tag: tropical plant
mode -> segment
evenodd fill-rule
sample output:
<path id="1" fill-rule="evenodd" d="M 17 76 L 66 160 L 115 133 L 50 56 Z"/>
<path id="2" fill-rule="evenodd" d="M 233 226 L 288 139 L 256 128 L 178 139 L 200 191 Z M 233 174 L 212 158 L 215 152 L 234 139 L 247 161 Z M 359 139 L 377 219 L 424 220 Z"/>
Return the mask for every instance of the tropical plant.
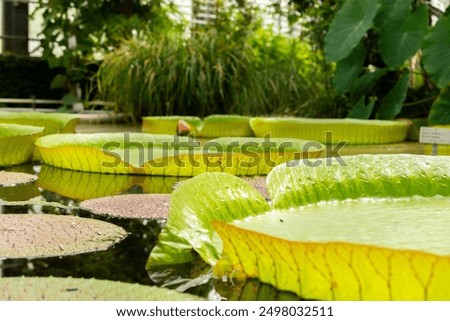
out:
<path id="1" fill-rule="evenodd" d="M 381 0 L 371 1 L 345 0 L 335 15 L 325 38 L 325 57 L 330 62 L 336 62 L 336 70 L 333 81 L 337 92 L 345 97 L 350 110 L 348 117 L 357 118 L 367 118 L 392 119 L 398 116 L 415 117 L 428 115 L 429 103 L 434 101 L 428 121 L 433 124 L 450 122 L 450 105 L 446 99 L 450 78 L 450 32 L 450 8 L 444 13 L 424 1 L 408 0 L 389 1 Z M 437 19 L 437 23 L 430 25 Z"/>
<path id="2" fill-rule="evenodd" d="M 135 0 L 115 1 L 111 0 L 91 1 L 39 0 L 37 8 L 34 14 L 42 15 L 43 23 L 41 46 L 43 50 L 43 56 L 48 62 L 51 68 L 62 67 L 64 71 L 54 78 L 52 84 L 52 88 L 63 88 L 70 93 L 65 99 L 70 102 L 76 99 L 77 87 L 81 81 L 86 87 L 86 94 L 89 94 L 91 83 L 90 79 L 95 73 L 99 63 L 105 53 L 119 46 L 124 39 L 128 39 L 141 32 L 159 32 L 165 29 L 175 28 L 175 24 L 168 17 L 169 6 L 164 5 L 165 0 L 155 0 L 149 1 Z"/>

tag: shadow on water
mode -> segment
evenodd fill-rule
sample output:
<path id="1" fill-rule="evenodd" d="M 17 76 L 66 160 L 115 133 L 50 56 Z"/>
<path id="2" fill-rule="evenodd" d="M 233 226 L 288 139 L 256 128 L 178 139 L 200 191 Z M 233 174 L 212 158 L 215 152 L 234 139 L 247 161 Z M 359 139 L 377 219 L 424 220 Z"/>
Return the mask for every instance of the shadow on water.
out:
<path id="1" fill-rule="evenodd" d="M 14 190 L 0 189 L 0 214 L 48 214 L 71 215 L 93 218 L 112 223 L 124 228 L 129 234 L 124 240 L 105 251 L 58 257 L 26 259 L 4 259 L 0 265 L 0 276 L 8 277 L 17 276 L 43 276 L 92 278 L 160 286 L 176 289 L 212 299 L 245 300 L 298 300 L 297 296 L 291 293 L 278 291 L 273 287 L 254 280 L 242 283 L 223 282 L 212 277 L 210 267 L 199 259 L 191 264 L 148 272 L 145 268 L 148 257 L 165 222 L 154 220 L 124 219 L 101 217 L 78 209 L 79 203 L 83 200 L 120 194 L 159 193 L 171 193 L 175 184 L 185 178 L 117 175 L 77 172 L 55 168 L 44 165 L 27 165 L 5 169 L 9 171 L 19 171 L 38 175 L 38 181 L 33 184 L 16 186 Z"/>

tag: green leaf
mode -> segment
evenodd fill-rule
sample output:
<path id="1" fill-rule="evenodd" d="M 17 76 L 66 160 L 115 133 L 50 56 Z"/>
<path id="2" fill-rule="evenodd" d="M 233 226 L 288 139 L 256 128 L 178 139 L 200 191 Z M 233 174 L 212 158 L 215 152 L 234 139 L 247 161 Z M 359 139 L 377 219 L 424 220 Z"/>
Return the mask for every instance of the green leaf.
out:
<path id="1" fill-rule="evenodd" d="M 65 84 L 65 80 L 63 75 L 59 74 L 58 73 L 53 79 L 50 85 L 50 88 L 53 89 L 58 89 L 63 88 Z"/>
<path id="2" fill-rule="evenodd" d="M 190 177 L 206 172 L 226 172 L 241 176 L 266 175 L 274 166 L 287 161 L 304 157 L 318 157 L 325 147 L 316 142 L 314 147 L 312 142 L 297 139 L 275 138 L 268 140 L 268 138 L 240 137 L 230 138 L 224 137 L 206 142 L 203 146 L 192 138 L 167 135 L 155 135 L 139 133 L 102 133 L 100 134 L 58 134 L 42 137 L 36 141 L 36 145 L 42 156 L 43 162 L 56 167 L 89 172 L 124 174 L 134 174 L 163 176 Z"/>
<path id="3" fill-rule="evenodd" d="M 396 84 L 386 96 L 382 99 L 381 104 L 376 117 L 379 119 L 394 119 L 401 111 L 403 103 L 406 98 L 409 82 L 410 74 L 408 70 L 399 80 Z"/>
<path id="4" fill-rule="evenodd" d="M 359 100 L 363 96 L 376 84 L 378 80 L 382 78 L 388 71 L 386 68 L 378 68 L 373 71 L 367 73 L 361 76 L 354 84 L 352 88 L 351 95 L 350 99 L 354 101 Z"/>
<path id="5" fill-rule="evenodd" d="M 230 223 L 216 222 L 213 226 L 224 242 L 222 259 L 214 267 L 215 275 L 237 278 L 256 278 L 279 289 L 294 292 L 304 299 L 333 300 L 450 300 L 450 276 L 447 271 L 450 264 L 450 222 L 449 218 L 450 197 L 436 197 L 430 198 L 416 197 L 400 199 L 365 199 L 329 202 L 282 211 L 275 211 Z"/>
<path id="6" fill-rule="evenodd" d="M 362 97 L 353 107 L 349 114 L 348 114 L 347 118 L 364 119 L 368 119 L 370 116 L 372 112 L 374 105 L 376 101 L 376 98 L 372 97 L 369 100 L 369 104 L 365 106 L 365 97 Z"/>
<path id="7" fill-rule="evenodd" d="M 395 69 L 404 63 L 409 58 L 413 56 L 418 51 L 421 46 L 428 29 L 428 13 L 425 5 L 420 5 L 415 11 L 403 19 L 392 19 L 392 21 L 386 22 L 381 29 L 378 44 L 381 56 L 390 69 Z"/>
<path id="8" fill-rule="evenodd" d="M 202 137 L 250 137 L 254 135 L 249 123 L 250 117 L 246 116 L 232 115 L 210 115 L 203 120 L 203 125 L 199 135 Z"/>
<path id="9" fill-rule="evenodd" d="M 268 204 L 257 190 L 244 181 L 232 175 L 224 173 L 205 173 L 189 180 L 180 185 L 172 194 L 169 218 L 159 237 L 158 243 L 152 251 L 147 264 L 147 269 L 163 265 L 188 263 L 192 260 L 192 248 L 196 251 L 204 261 L 213 265 L 220 257 L 222 245 L 220 239 L 212 229 L 211 222 L 217 220 L 226 222 L 265 212 L 270 208 Z"/>
<path id="10" fill-rule="evenodd" d="M 325 56 L 328 62 L 336 61 L 336 62 L 348 56 L 351 52 L 358 44 L 366 33 L 373 25 L 373 21 L 380 6 L 379 1 L 369 0 L 346 0 L 343 5 L 334 18 L 325 37 Z"/>
<path id="11" fill-rule="evenodd" d="M 73 133 L 80 119 L 79 115 L 74 115 L 55 113 L 27 112 L 28 113 L 18 112 L 0 112 L 0 123 L 4 123 L 35 126 L 44 127 L 44 131 L 42 135 L 46 135 L 58 133 Z"/>
<path id="12" fill-rule="evenodd" d="M 311 153 L 314 153 L 313 146 L 319 142 L 326 144 L 335 144 L 341 141 L 345 141 L 350 144 L 377 144 L 399 142 L 405 139 L 408 126 L 407 124 L 395 121 L 366 120 L 356 119 L 323 119 L 301 118 L 290 118 L 286 117 L 278 118 L 274 117 L 268 118 L 262 118 L 256 117 L 251 120 L 251 124 L 256 136 L 263 137 L 269 135 L 272 137 L 301 137 L 312 140 L 309 145 Z"/>
<path id="13" fill-rule="evenodd" d="M 442 90 L 439 96 L 435 101 L 432 106 L 429 114 L 428 121 L 430 125 L 446 124 L 450 124 L 450 86 Z"/>
<path id="14" fill-rule="evenodd" d="M 378 13 L 375 19 L 375 24 L 379 29 L 383 28 L 387 24 L 391 24 L 395 22 L 402 21 L 410 14 L 412 0 L 394 0 L 396 1 L 388 0 L 381 0 L 382 5 L 378 12 Z"/>
<path id="15" fill-rule="evenodd" d="M 440 17 L 436 24 L 425 39 L 423 46 L 423 62 L 425 70 L 428 72 L 436 84 L 440 88 L 444 88 L 448 86 L 450 82 L 450 6 L 444 15 Z"/>
<path id="16" fill-rule="evenodd" d="M 0 120 L 0 167 L 22 164 L 31 160 L 34 150 L 34 141 L 40 136 L 44 130 L 44 127 L 29 126 L 10 124 L 2 124 Z"/>
<path id="17" fill-rule="evenodd" d="M 2 214 L 0 217 L 0 229 L 9 232 L 0 234 L 0 258 L 23 258 L 46 257 L 69 255 L 106 250 L 116 243 L 126 237 L 127 233 L 123 228 L 110 223 L 92 219 L 73 216 L 44 214 L 40 215 Z"/>
<path id="18" fill-rule="evenodd" d="M 273 208 L 284 209 L 327 200 L 336 200 L 353 199 L 361 197 L 402 197 L 418 195 L 429 197 L 437 195 L 450 196 L 450 157 L 435 157 L 419 155 L 397 154 L 399 155 L 366 155 L 344 156 L 322 160 L 318 159 L 315 163 L 297 162 L 292 162 L 275 167 L 267 177 L 268 192 L 271 197 Z"/>
<path id="19" fill-rule="evenodd" d="M 344 94 L 350 91 L 352 87 L 354 82 L 357 78 L 361 71 L 362 66 L 364 61 L 365 49 L 364 44 L 361 42 L 358 46 L 353 49 L 350 55 L 343 59 L 338 62 L 336 66 L 336 70 L 333 79 L 333 84 L 339 94 Z"/>
<path id="20" fill-rule="evenodd" d="M 47 277 L 2 277 L 0 280 L 0 300 L 27 301 L 124 301 L 191 301 L 202 300 L 202 298 L 192 295 L 178 292 L 172 290 L 149 286 L 104 280 L 73 278 Z"/>

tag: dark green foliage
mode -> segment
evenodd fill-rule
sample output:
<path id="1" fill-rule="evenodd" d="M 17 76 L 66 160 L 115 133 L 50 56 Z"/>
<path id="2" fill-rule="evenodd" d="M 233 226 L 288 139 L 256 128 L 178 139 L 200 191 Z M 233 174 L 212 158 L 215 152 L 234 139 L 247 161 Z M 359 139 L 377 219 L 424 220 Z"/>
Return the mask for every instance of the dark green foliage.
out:
<path id="1" fill-rule="evenodd" d="M 349 117 L 366 118 L 393 119 L 399 116 L 426 117 L 430 107 L 427 103 L 439 94 L 438 88 L 449 87 L 450 77 L 450 29 L 449 8 L 446 13 L 442 13 L 430 4 L 417 0 L 384 0 L 366 1 L 344 0 L 342 5 L 336 13 L 325 38 L 325 51 L 328 62 L 336 62 L 336 71 L 333 82 L 338 93 L 342 95 L 350 112 Z M 437 121 L 436 115 L 442 115 L 443 108 L 450 108 L 446 99 L 441 99 L 431 107 L 434 123 L 448 122 L 446 116 Z M 436 25 L 431 29 L 432 18 L 438 18 Z M 422 51 L 424 68 L 420 65 Z M 439 107 L 439 113 L 432 110 Z"/>

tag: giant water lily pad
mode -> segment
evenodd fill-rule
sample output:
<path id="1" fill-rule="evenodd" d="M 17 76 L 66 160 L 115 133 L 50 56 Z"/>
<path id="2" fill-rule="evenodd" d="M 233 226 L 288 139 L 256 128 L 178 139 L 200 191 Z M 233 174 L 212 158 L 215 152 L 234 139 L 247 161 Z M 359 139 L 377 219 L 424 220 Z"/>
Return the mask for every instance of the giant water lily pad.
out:
<path id="1" fill-rule="evenodd" d="M 58 133 L 73 133 L 80 119 L 77 115 L 54 113 L 28 112 L 0 112 L 0 123 L 10 124 L 29 125 L 33 126 L 44 127 L 43 135 L 46 135 Z"/>
<path id="2" fill-rule="evenodd" d="M 113 224 L 97 220 L 77 217 L 73 216 L 53 215 L 31 215 L 9 214 L 1 214 L 0 220 L 0 258 L 18 258 L 41 257 L 68 255 L 96 251 L 105 250 L 124 238 L 127 234 L 125 230 Z"/>
<path id="3" fill-rule="evenodd" d="M 215 274 L 237 278 L 257 278 L 280 289 L 294 292 L 303 298 L 327 300 L 450 300 L 450 239 L 448 231 L 450 227 L 450 198 L 440 197 L 429 198 L 417 197 L 410 199 L 361 199 L 317 204 L 291 210 L 276 211 L 230 223 L 216 222 L 214 226 L 224 242 L 221 261 L 215 266 Z"/>
<path id="4" fill-rule="evenodd" d="M 3 187 L 12 187 L 18 185 L 26 184 L 31 183 L 37 180 L 37 176 L 25 173 L 15 172 L 0 171 L 0 188 Z"/>
<path id="5" fill-rule="evenodd" d="M 123 195 L 113 196 L 96 199 L 87 200 L 80 203 L 80 208 L 98 215 L 117 217 L 121 218 L 148 219 L 162 219 L 168 217 L 170 200 L 170 194 L 127 194 Z"/>
<path id="6" fill-rule="evenodd" d="M 44 129 L 43 127 L 26 126 L 11 124 L 0 124 L 0 167 L 22 164 L 28 162 L 31 158 L 33 154 L 35 140 L 40 136 Z"/>
<path id="7" fill-rule="evenodd" d="M 404 141 L 408 130 L 409 124 L 405 122 L 396 121 L 376 120 L 344 119 L 322 119 L 300 118 L 257 118 L 250 119 L 250 124 L 257 137 L 262 137 L 269 135 L 272 137 L 290 137 L 318 141 L 325 144 L 337 144 L 341 142 L 345 142 L 351 144 L 383 144 L 400 142 Z"/>
<path id="8" fill-rule="evenodd" d="M 9 277 L 5 278 L 0 278 L 0 300 L 27 301 L 191 301 L 202 300 L 202 298 L 193 295 L 181 293 L 172 290 L 136 284 L 132 284 L 105 280 L 51 277 Z"/>
<path id="9" fill-rule="evenodd" d="M 249 122 L 251 118 L 247 116 L 233 115 L 211 115 L 205 118 L 204 118 L 200 132 L 200 137 L 250 137 L 255 136 Z"/>
<path id="10" fill-rule="evenodd" d="M 33 184 L 29 184 L 36 181 L 37 176 L 25 173 L 15 172 L 0 171 L 0 200 L 11 201 L 23 201 L 40 195 L 38 188 Z"/>
<path id="11" fill-rule="evenodd" d="M 269 205 L 261 195 L 254 188 L 244 181 L 227 173 L 205 173 L 184 182 L 173 191 L 170 208 L 169 218 L 159 237 L 158 242 L 151 254 L 147 263 L 147 269 L 165 265 L 187 263 L 193 260 L 192 248 L 208 263 L 213 264 L 219 259 L 221 250 L 221 240 L 212 228 L 211 222 L 215 220 L 228 221 L 265 212 L 269 209 Z"/>
<path id="12" fill-rule="evenodd" d="M 190 137 L 182 137 L 166 135 L 155 135 L 136 133 L 112 134 L 58 134 L 41 137 L 36 143 L 44 162 L 55 167 L 91 172 L 126 174 L 141 174 L 167 176 L 194 176 L 204 172 L 226 172 L 238 175 L 257 175 L 266 174 L 276 165 L 293 159 L 318 157 L 324 148 L 320 143 L 293 139 L 238 138 L 221 138 L 209 141 L 202 146 Z"/>
<path id="13" fill-rule="evenodd" d="M 325 200 L 354 198 L 374 196 L 379 197 L 398 197 L 418 195 L 427 196 L 441 195 L 450 196 L 450 157 L 436 157 L 417 155 L 397 154 L 399 155 L 367 155 L 345 156 L 337 158 L 318 159 L 310 162 L 303 161 L 287 163 L 276 167 L 267 177 L 269 193 L 275 208 L 287 208 Z"/>
<path id="14" fill-rule="evenodd" d="M 199 128 L 201 127 L 202 121 L 199 117 L 193 116 L 147 116 L 142 118 L 142 130 L 144 133 L 159 134 L 175 135 L 177 126 L 180 120 L 184 121 L 188 124 L 191 129 L 191 133 L 195 135 L 199 135 Z"/>

